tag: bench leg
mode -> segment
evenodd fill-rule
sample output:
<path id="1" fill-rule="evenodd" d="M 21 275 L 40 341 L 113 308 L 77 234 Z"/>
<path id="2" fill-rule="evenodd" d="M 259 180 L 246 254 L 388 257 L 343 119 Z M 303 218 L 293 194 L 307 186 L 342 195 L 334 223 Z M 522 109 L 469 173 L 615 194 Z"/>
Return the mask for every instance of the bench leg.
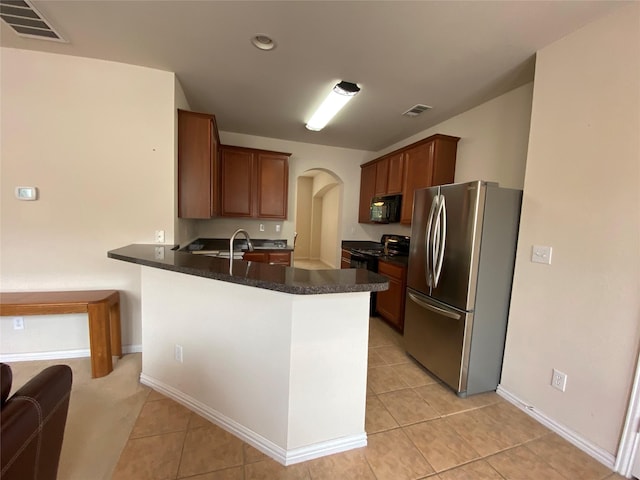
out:
<path id="1" fill-rule="evenodd" d="M 119 299 L 119 294 L 116 293 L 117 296 L 116 301 L 111 304 L 109 317 L 110 329 L 111 351 L 112 355 L 122 358 L 123 354 L 122 352 L 121 329 L 120 304 Z"/>
<path id="2" fill-rule="evenodd" d="M 113 369 L 111 347 L 111 331 L 109 318 L 110 308 L 108 302 L 105 301 L 88 305 L 88 314 L 92 377 L 96 378 L 108 375 Z"/>

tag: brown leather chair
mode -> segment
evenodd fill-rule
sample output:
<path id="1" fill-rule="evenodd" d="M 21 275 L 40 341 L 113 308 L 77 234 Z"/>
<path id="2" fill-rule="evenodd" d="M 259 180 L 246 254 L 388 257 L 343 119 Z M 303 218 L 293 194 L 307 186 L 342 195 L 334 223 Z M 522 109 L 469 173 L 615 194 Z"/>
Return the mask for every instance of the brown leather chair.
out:
<path id="1" fill-rule="evenodd" d="M 34 377 L 8 398 L 11 389 L 12 375 L 10 367 L 5 364 L 0 364 L 1 402 L 0 423 L 1 480 L 24 480 L 28 479 L 49 480 L 56 480 L 69 403 L 72 381 L 72 370 L 66 365 L 57 365 L 46 368 Z"/>

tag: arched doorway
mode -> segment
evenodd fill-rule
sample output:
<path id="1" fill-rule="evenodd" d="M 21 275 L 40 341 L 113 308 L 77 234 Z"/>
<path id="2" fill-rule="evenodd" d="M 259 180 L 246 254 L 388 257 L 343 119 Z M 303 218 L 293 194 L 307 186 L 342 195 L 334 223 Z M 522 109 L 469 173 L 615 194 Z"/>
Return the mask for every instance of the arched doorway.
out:
<path id="1" fill-rule="evenodd" d="M 297 268 L 320 269 L 328 269 L 339 268 L 340 248 L 341 244 L 340 235 L 340 222 L 342 207 L 342 199 L 343 183 L 335 173 L 325 169 L 312 169 L 306 171 L 297 178 L 297 184 L 295 226 L 296 236 L 294 255 L 294 264 Z"/>

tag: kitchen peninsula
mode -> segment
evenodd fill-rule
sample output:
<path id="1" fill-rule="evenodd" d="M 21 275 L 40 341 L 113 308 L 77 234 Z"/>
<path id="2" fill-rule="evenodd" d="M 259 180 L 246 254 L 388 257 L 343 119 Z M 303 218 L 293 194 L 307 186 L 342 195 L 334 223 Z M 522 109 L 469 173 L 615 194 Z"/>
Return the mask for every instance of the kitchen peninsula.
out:
<path id="1" fill-rule="evenodd" d="M 152 244 L 132 245 L 107 252 L 109 258 L 141 265 L 142 355 L 141 382 L 170 397 L 234 434 L 284 465 L 288 465 L 366 445 L 365 421 L 369 303 L 369 292 L 387 290 L 387 278 L 362 269 L 320 270 L 311 271 L 276 265 L 195 255 Z"/>

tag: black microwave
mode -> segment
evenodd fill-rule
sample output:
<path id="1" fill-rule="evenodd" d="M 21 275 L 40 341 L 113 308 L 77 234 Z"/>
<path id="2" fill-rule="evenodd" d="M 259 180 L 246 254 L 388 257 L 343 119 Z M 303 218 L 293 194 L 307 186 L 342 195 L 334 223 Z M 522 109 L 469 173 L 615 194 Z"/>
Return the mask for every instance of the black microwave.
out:
<path id="1" fill-rule="evenodd" d="M 402 197 L 401 195 L 389 195 L 387 196 L 373 197 L 370 208 L 370 221 L 376 223 L 392 223 L 399 222 L 400 220 L 401 203 Z"/>

